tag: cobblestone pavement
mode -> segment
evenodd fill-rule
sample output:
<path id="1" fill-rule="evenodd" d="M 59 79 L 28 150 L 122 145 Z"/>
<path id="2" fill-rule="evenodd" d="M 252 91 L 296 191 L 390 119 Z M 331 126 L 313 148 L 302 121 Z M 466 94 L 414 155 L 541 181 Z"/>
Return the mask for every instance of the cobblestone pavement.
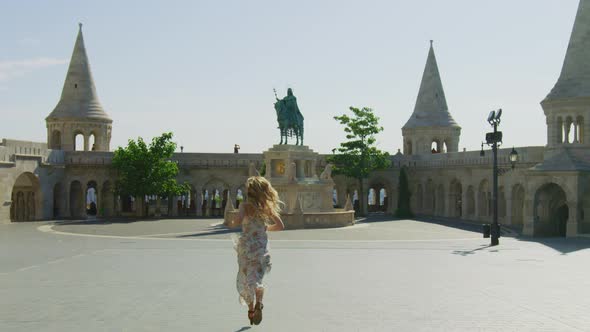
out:
<path id="1" fill-rule="evenodd" d="M 500 246 L 488 248 L 489 240 L 481 238 L 478 227 L 464 224 L 371 218 L 352 227 L 337 229 L 288 231 L 271 233 L 272 272 L 266 277 L 264 320 L 260 326 L 248 327 L 245 308 L 239 305 L 235 288 L 236 260 L 228 230 L 219 225 L 219 219 L 156 220 L 132 222 L 28 223 L 0 225 L 0 331 L 401 331 L 590 331 L 590 241 L 586 239 L 558 239 L 500 238 Z"/>

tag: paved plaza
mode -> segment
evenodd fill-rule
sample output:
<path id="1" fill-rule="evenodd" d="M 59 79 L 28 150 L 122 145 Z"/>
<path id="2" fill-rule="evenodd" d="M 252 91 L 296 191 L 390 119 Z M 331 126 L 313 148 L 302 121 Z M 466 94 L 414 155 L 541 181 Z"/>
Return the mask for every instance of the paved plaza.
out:
<path id="1" fill-rule="evenodd" d="M 129 221 L 92 221 L 60 223 L 34 222 L 0 225 L 0 331 L 402 331 L 590 331 L 590 239 L 541 239 L 503 237 L 499 247 L 488 248 L 489 239 L 482 239 L 478 227 L 460 223 L 390 220 L 385 217 L 372 217 L 348 228 L 286 231 L 271 234 L 272 271 L 265 279 L 267 287 L 263 323 L 259 326 L 249 327 L 245 308 L 239 304 L 235 284 L 237 262 L 230 238 L 232 232 L 220 225 L 221 219 L 192 219 Z"/>

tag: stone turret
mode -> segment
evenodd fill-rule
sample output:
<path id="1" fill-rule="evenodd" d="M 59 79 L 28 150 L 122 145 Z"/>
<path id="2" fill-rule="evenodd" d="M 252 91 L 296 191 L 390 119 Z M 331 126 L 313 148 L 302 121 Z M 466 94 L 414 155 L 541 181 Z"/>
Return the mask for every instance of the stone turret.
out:
<path id="1" fill-rule="evenodd" d="M 56 107 L 46 119 L 48 143 L 50 148 L 71 151 L 75 150 L 76 136 L 80 135 L 84 136 L 84 151 L 110 151 L 112 120 L 105 112 L 98 99 L 84 43 L 82 31 L 82 26 L 80 22 L 79 30 L 60 99 Z M 94 142 L 90 142 L 93 136 Z"/>
<path id="2" fill-rule="evenodd" d="M 419 91 L 414 110 L 410 118 L 402 129 L 404 144 L 404 154 L 409 155 L 427 153 L 432 153 L 433 143 L 435 152 L 457 152 L 459 143 L 461 128 L 452 117 L 449 112 L 432 43 L 431 41 L 429 52 Z"/>
<path id="3" fill-rule="evenodd" d="M 547 130 L 547 147 L 551 150 L 567 147 L 590 147 L 590 141 L 590 7 L 590 0 L 581 0 L 578 9 L 561 73 L 556 84 L 541 104 L 546 116 Z"/>

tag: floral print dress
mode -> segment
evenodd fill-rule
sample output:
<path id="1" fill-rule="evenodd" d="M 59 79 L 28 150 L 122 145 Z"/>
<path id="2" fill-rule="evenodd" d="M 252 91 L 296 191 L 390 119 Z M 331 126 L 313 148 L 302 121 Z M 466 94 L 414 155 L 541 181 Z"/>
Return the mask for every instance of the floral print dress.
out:
<path id="1" fill-rule="evenodd" d="M 270 255 L 268 249 L 268 239 L 266 229 L 266 225 L 271 223 L 267 216 L 259 215 L 244 217 L 242 224 L 242 235 L 233 237 L 234 243 L 234 247 L 237 252 L 238 264 L 238 269 L 236 285 L 239 295 L 240 303 L 246 305 L 254 302 L 256 289 L 260 288 L 264 288 L 262 281 L 265 274 L 269 272 L 271 268 Z"/>

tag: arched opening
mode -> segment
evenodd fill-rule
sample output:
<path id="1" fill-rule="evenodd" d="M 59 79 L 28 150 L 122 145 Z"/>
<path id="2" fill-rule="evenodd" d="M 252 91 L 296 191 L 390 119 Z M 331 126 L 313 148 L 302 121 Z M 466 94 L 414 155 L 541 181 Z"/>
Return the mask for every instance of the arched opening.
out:
<path id="1" fill-rule="evenodd" d="M 11 195 L 12 199 L 11 206 L 11 221 L 19 222 L 22 221 L 34 221 L 40 219 L 39 208 L 41 207 L 40 203 L 41 201 L 40 197 L 41 193 L 39 180 L 33 173 L 25 172 L 18 176 L 13 186 Z"/>
<path id="2" fill-rule="evenodd" d="M 80 218 L 84 216 L 85 207 L 84 205 L 85 195 L 82 189 L 81 183 L 76 180 L 71 182 L 70 187 L 70 215 L 74 218 Z"/>
<path id="3" fill-rule="evenodd" d="M 61 183 L 57 183 L 54 185 L 53 192 L 53 214 L 52 212 L 53 219 L 58 219 L 62 214 L 60 210 L 60 206 L 62 199 L 62 188 Z"/>
<path id="4" fill-rule="evenodd" d="M 511 225 L 519 227 L 522 227 L 523 223 L 524 209 L 524 204 L 525 196 L 524 187 L 520 184 L 516 184 L 518 185 L 513 186 L 512 193 L 512 220 Z"/>
<path id="5" fill-rule="evenodd" d="M 574 143 L 575 141 L 575 132 L 574 125 L 573 121 L 571 117 L 567 117 L 566 120 L 565 127 L 566 133 L 565 131 L 566 143 Z"/>
<path id="6" fill-rule="evenodd" d="M 490 196 L 489 187 L 487 179 L 483 179 L 480 183 L 478 191 L 478 216 L 481 218 L 487 218 L 490 214 L 491 205 L 490 202 Z"/>
<path id="7" fill-rule="evenodd" d="M 336 208 L 338 207 L 338 190 L 334 188 L 333 191 L 332 199 L 333 207 Z"/>
<path id="8" fill-rule="evenodd" d="M 89 216 L 96 217 L 98 213 L 98 199 L 97 184 L 95 181 L 91 181 L 87 183 L 86 194 L 86 198 L 85 202 L 86 206 L 86 214 Z"/>
<path id="9" fill-rule="evenodd" d="M 218 216 L 222 213 L 220 212 L 221 208 L 222 200 L 219 189 L 214 189 L 210 192 L 212 192 L 211 203 L 211 208 L 213 212 L 212 215 L 214 216 Z"/>
<path id="10" fill-rule="evenodd" d="M 377 210 L 377 203 L 378 195 L 375 189 L 374 188 L 370 188 L 368 192 L 367 202 L 368 204 L 368 212 L 376 212 Z"/>
<path id="11" fill-rule="evenodd" d="M 445 153 L 449 152 L 449 145 L 450 139 L 445 139 L 443 143 L 443 152 Z"/>
<path id="12" fill-rule="evenodd" d="M 437 140 L 433 140 L 431 144 L 431 153 L 440 153 L 441 151 L 441 145 L 439 141 Z"/>
<path id="13" fill-rule="evenodd" d="M 462 184 L 456 179 L 451 182 L 449 190 L 449 197 L 450 201 L 449 208 L 450 208 L 449 215 L 450 217 L 461 218 L 462 216 Z"/>
<path id="14" fill-rule="evenodd" d="M 61 132 L 58 130 L 53 130 L 52 132 L 50 146 L 51 149 L 61 150 Z"/>
<path id="15" fill-rule="evenodd" d="M 89 137 L 88 138 L 88 146 L 91 151 L 95 151 L 97 150 L 96 143 L 96 137 L 94 133 L 91 133 Z"/>
<path id="16" fill-rule="evenodd" d="M 236 203 L 235 205 L 236 209 L 240 207 L 238 206 L 243 202 L 244 198 L 244 195 L 242 189 L 238 189 L 236 195 Z"/>
<path id="17" fill-rule="evenodd" d="M 411 140 L 407 140 L 406 143 L 405 150 L 405 154 L 408 155 L 412 155 L 413 153 L 413 148 Z"/>
<path id="18" fill-rule="evenodd" d="M 383 212 L 387 212 L 388 210 L 388 202 L 387 191 L 386 189 L 382 187 L 379 191 L 379 211 Z"/>
<path id="19" fill-rule="evenodd" d="M 106 217 L 111 217 L 114 215 L 115 199 L 114 191 L 111 182 L 107 180 L 103 183 L 101 195 L 101 210 L 98 215 Z"/>
<path id="20" fill-rule="evenodd" d="M 535 193 L 534 206 L 534 232 L 536 236 L 566 236 L 567 224 L 569 216 L 569 209 L 567 202 L 565 191 L 558 185 L 554 183 L 547 183 L 540 187 Z"/>
<path id="21" fill-rule="evenodd" d="M 84 135 L 80 132 L 76 132 L 74 138 L 74 150 L 77 151 L 84 151 L 84 139 L 85 141 Z"/>
<path id="22" fill-rule="evenodd" d="M 135 213 L 136 211 L 135 197 L 131 195 L 123 195 L 121 198 L 121 203 L 122 211 L 126 213 Z"/>
<path id="23" fill-rule="evenodd" d="M 560 117 L 558 117 L 557 120 L 557 141 L 556 143 L 560 144 L 564 142 L 564 128 L 563 119 Z"/>
<path id="24" fill-rule="evenodd" d="M 470 217 L 475 217 L 476 213 L 475 204 L 475 192 L 473 186 L 469 186 L 466 193 L 467 197 L 467 215 Z"/>
<path id="25" fill-rule="evenodd" d="M 353 199 L 352 197 L 353 202 L 353 206 L 356 213 L 359 213 L 360 211 L 360 204 L 359 199 L 358 190 L 354 190 L 353 193 Z"/>

